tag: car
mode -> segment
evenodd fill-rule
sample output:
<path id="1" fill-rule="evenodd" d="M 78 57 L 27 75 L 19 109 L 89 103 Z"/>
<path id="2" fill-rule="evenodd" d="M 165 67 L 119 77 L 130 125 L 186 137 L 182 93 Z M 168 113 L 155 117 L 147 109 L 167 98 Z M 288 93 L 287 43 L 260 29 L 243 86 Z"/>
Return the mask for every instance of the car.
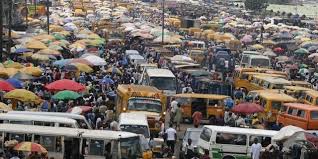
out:
<path id="1" fill-rule="evenodd" d="M 186 146 L 188 142 L 188 139 L 191 139 L 192 141 L 192 143 L 195 149 L 197 148 L 197 144 L 200 137 L 200 134 L 202 130 L 202 128 L 187 128 L 187 129 L 184 134 L 183 138 L 180 138 L 181 141 L 182 139 L 182 145 L 180 146 L 180 150 L 179 157 L 180 159 L 184 159 L 185 157 L 184 158 Z"/>

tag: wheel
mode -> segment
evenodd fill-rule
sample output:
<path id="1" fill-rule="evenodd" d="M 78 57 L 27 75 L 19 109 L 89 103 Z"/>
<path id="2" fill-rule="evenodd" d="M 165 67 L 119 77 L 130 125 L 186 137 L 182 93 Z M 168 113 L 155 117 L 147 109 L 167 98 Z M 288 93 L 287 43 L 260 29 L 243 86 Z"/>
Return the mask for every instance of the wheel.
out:
<path id="1" fill-rule="evenodd" d="M 235 159 L 235 157 L 231 156 L 227 156 L 223 157 L 223 159 Z"/>

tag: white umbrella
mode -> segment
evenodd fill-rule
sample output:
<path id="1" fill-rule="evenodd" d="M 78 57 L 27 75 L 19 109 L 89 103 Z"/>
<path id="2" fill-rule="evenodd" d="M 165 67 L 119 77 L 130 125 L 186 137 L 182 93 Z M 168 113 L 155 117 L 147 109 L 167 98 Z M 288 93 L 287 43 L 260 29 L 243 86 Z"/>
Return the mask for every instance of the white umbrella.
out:
<path id="1" fill-rule="evenodd" d="M 301 131 L 305 131 L 301 128 L 297 127 L 289 125 L 290 126 L 286 126 L 281 129 L 277 134 L 272 137 L 272 140 L 277 141 L 283 140 L 286 139 L 291 136 L 295 133 Z"/>
<path id="2" fill-rule="evenodd" d="M 89 56 L 83 58 L 85 59 L 91 63 L 96 66 L 102 66 L 106 65 L 106 61 L 100 57 L 93 55 Z"/>
<path id="3" fill-rule="evenodd" d="M 307 57 L 310 58 L 318 57 L 318 53 L 314 53 L 312 54 L 311 54 Z"/>
<path id="4" fill-rule="evenodd" d="M 176 55 L 170 58 L 171 61 L 183 61 L 194 62 L 193 59 L 189 58 L 191 57 L 180 55 Z"/>

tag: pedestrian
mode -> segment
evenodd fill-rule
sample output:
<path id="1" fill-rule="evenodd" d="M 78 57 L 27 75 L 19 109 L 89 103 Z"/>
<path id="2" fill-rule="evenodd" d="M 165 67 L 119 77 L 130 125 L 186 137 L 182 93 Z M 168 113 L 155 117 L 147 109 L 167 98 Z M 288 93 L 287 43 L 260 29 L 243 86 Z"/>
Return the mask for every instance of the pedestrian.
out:
<path id="1" fill-rule="evenodd" d="M 176 125 L 176 130 L 180 131 L 180 123 L 182 119 L 182 109 L 179 103 L 178 104 L 175 114 L 174 118 L 174 122 Z"/>
<path id="2" fill-rule="evenodd" d="M 174 151 L 175 145 L 177 137 L 177 133 L 175 129 L 174 129 L 172 124 L 170 124 L 169 127 L 165 132 L 165 133 L 167 137 L 167 145 L 172 153 L 173 155 Z"/>
<path id="3" fill-rule="evenodd" d="M 174 117 L 176 110 L 178 106 L 178 103 L 175 98 L 172 98 L 172 100 L 170 104 L 171 108 L 170 106 L 170 110 L 171 114 L 170 112 L 170 118 L 171 120 L 175 118 Z"/>
<path id="4" fill-rule="evenodd" d="M 204 155 L 199 159 L 211 159 L 209 156 L 209 150 L 205 149 L 204 151 Z"/>
<path id="5" fill-rule="evenodd" d="M 259 143 L 258 142 L 258 138 L 256 138 L 255 137 L 254 142 L 251 147 L 251 159 L 260 159 L 260 154 L 262 149 L 262 145 Z"/>
<path id="6" fill-rule="evenodd" d="M 194 147 L 192 143 L 192 139 L 189 138 L 187 143 L 186 144 L 185 148 L 184 149 L 185 155 L 185 159 L 192 159 L 194 156 Z"/>
<path id="7" fill-rule="evenodd" d="M 198 128 L 201 122 L 202 118 L 202 113 L 199 111 L 195 111 L 192 116 L 193 122 L 195 128 Z"/>

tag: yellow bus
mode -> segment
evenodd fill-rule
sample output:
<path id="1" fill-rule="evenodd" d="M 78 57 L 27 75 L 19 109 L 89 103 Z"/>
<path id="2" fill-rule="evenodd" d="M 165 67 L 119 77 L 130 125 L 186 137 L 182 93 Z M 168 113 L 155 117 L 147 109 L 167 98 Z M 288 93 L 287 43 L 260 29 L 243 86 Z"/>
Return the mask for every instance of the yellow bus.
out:
<path id="1" fill-rule="evenodd" d="M 305 91 L 302 96 L 302 99 L 301 99 L 305 104 L 314 105 L 318 105 L 318 91 L 312 90 L 308 91 Z"/>
<path id="2" fill-rule="evenodd" d="M 150 86 L 138 85 L 119 85 L 117 89 L 116 114 L 117 118 L 122 112 L 135 112 L 143 114 L 147 116 L 149 127 L 151 132 L 160 132 L 160 120 L 164 121 L 165 117 L 167 99 L 163 92 L 154 87 Z"/>
<path id="3" fill-rule="evenodd" d="M 297 99 L 301 98 L 301 97 L 304 93 L 304 92 L 312 90 L 312 89 L 306 87 L 296 86 L 284 86 L 284 93 L 285 93 Z"/>

